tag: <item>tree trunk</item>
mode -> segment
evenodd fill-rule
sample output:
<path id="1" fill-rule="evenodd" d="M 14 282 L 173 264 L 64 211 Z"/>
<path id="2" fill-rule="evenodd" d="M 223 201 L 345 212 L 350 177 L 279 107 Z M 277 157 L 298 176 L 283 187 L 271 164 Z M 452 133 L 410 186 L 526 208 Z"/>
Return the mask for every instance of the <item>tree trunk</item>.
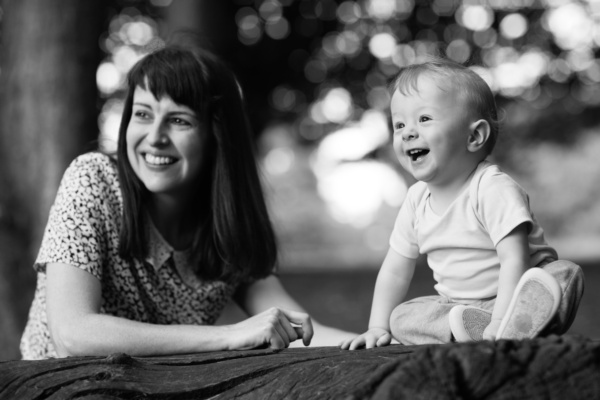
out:
<path id="1" fill-rule="evenodd" d="M 232 351 L 173 356 L 140 358 L 116 353 L 107 357 L 82 357 L 37 361 L 11 361 L 0 364 L 0 398 L 19 399 L 177 399 L 396 399 L 424 400 L 441 399 L 600 399 L 600 344 L 580 337 L 554 337 L 544 339 L 419 346 L 395 345 L 368 350 L 347 351 L 332 347 L 311 348 L 305 349 Z"/>
<path id="2" fill-rule="evenodd" d="M 61 177 L 68 163 L 77 155 L 92 147 L 87 147 L 97 136 L 97 93 L 95 73 L 102 54 L 98 41 L 106 22 L 106 1 L 54 0 L 5 0 L 2 4 L 2 34 L 0 87 L 0 223 L 0 359 L 20 357 L 17 346 L 34 286 L 34 274 L 31 267 L 41 240 L 47 217 Z"/>

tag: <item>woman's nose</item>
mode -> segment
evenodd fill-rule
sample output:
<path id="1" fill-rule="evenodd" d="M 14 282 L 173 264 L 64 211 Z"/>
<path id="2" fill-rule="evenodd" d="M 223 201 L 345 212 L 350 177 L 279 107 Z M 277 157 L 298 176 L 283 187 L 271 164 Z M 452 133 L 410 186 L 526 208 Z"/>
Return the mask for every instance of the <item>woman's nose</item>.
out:
<path id="1" fill-rule="evenodd" d="M 158 122 L 154 124 L 149 128 L 150 130 L 146 138 L 149 143 L 154 146 L 166 146 L 169 142 L 168 132 L 166 130 L 163 124 Z"/>

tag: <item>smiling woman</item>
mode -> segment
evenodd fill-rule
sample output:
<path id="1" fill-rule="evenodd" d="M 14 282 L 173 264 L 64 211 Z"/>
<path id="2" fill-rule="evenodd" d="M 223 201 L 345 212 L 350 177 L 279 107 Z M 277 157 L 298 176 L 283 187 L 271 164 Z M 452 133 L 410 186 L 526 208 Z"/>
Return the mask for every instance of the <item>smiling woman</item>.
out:
<path id="1" fill-rule="evenodd" d="M 315 328 L 320 335 L 340 339 L 344 333 L 318 324 L 285 292 L 274 272 L 277 253 L 274 235 L 264 201 L 254 156 L 252 138 L 238 82 L 228 68 L 213 55 L 200 49 L 169 46 L 148 55 L 137 63 L 130 72 L 116 155 L 94 152 L 78 157 L 66 171 L 53 207 L 35 267 L 38 279 L 37 289 L 21 344 L 22 356 L 27 359 L 75 355 L 104 355 L 119 351 L 136 356 L 264 347 L 283 348 L 299 338 L 308 346 Z M 236 301 L 250 318 L 231 325 L 213 326 L 229 299 Z"/>
<path id="2" fill-rule="evenodd" d="M 176 192 L 180 189 L 190 188 L 190 183 L 198 179 L 201 169 L 201 151 L 205 136 L 200 131 L 200 122 L 195 112 L 186 106 L 179 105 L 168 97 L 163 97 L 158 101 L 151 92 L 138 86 L 134 93 L 133 114 L 128 127 L 126 137 L 128 158 L 133 170 L 149 191 L 155 194 Z M 181 194 L 187 197 L 187 192 Z"/>

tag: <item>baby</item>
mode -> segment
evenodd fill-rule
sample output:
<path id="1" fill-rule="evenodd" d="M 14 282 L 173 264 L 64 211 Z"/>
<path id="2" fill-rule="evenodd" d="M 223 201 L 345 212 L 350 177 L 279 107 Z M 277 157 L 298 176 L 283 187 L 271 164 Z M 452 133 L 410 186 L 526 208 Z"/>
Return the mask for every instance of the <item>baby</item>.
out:
<path id="1" fill-rule="evenodd" d="M 391 110 L 394 150 L 401 164 L 418 182 L 411 187 L 399 212 L 390 240 L 390 247 L 377 277 L 368 331 L 355 338 L 340 343 L 343 349 L 369 348 L 388 345 L 394 337 L 401 344 L 427 344 L 487 340 L 532 338 L 541 334 L 564 333 L 572 323 L 583 292 L 583 275 L 579 266 L 567 261 L 559 261 L 556 251 L 546 243 L 542 230 L 531 211 L 528 196 L 517 183 L 486 159 L 494 147 L 498 134 L 497 110 L 493 94 L 484 80 L 471 69 L 443 59 L 432 60 L 402 68 L 391 84 Z M 422 297 L 403 302 L 412 279 L 418 254 L 425 254 L 435 280 L 437 295 Z"/>

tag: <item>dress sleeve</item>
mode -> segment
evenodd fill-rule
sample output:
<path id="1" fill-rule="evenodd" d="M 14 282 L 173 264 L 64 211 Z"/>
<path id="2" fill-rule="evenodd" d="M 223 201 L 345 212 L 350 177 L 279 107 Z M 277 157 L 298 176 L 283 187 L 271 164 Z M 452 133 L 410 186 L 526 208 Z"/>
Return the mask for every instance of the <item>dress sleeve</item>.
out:
<path id="1" fill-rule="evenodd" d="M 421 183 L 417 183 L 410 187 L 406 197 L 398 213 L 390 239 L 389 243 L 391 248 L 401 255 L 408 258 L 415 259 L 419 256 L 419 249 L 416 232 L 416 213 L 418 203 L 423 194 L 424 190 Z"/>
<path id="2" fill-rule="evenodd" d="M 482 220 L 481 222 L 489 234 L 492 241 L 495 246 L 508 234 L 515 228 L 523 223 L 527 225 L 528 234 L 533 226 L 533 221 L 531 213 L 528 195 L 511 177 L 503 173 L 495 173 L 484 177 L 481 179 L 478 197 L 479 216 Z"/>
<path id="3" fill-rule="evenodd" d="M 106 227 L 107 205 L 103 196 L 107 189 L 107 183 L 103 178 L 102 169 L 110 163 L 106 159 L 104 165 L 98 161 L 98 153 L 93 157 L 87 155 L 81 156 L 74 160 L 67 169 L 61 181 L 56 198 L 51 210 L 39 253 L 34 267 L 38 272 L 44 271 L 47 263 L 62 263 L 71 265 L 82 269 L 101 279 L 103 262 L 106 257 L 107 237 Z"/>

